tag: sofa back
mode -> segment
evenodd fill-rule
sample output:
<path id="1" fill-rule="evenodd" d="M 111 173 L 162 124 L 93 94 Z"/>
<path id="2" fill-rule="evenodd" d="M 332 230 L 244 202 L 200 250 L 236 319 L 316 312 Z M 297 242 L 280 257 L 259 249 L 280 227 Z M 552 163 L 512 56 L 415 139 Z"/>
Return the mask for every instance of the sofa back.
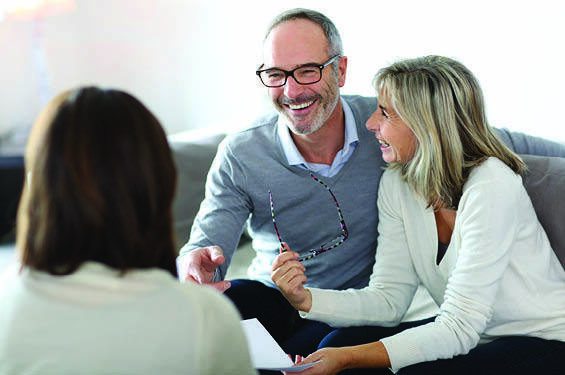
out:
<path id="1" fill-rule="evenodd" d="M 544 229 L 554 250 L 562 265 L 565 269 L 565 158 L 536 156 L 530 155 L 520 155 L 528 167 L 528 170 L 522 174 L 523 182 L 526 189 L 531 199 L 538 218 Z"/>

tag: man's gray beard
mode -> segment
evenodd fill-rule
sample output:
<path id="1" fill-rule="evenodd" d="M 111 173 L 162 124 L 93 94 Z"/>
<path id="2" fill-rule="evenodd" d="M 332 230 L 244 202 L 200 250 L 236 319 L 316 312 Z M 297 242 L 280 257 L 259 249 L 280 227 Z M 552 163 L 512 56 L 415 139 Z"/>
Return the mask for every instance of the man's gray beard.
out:
<path id="1" fill-rule="evenodd" d="M 333 103 L 328 103 L 329 106 L 331 106 L 331 110 L 328 112 L 325 108 L 321 108 L 325 110 L 319 112 L 316 117 L 306 128 L 300 129 L 296 128 L 288 116 L 286 112 L 282 109 L 278 112 L 283 115 L 286 125 L 294 134 L 299 135 L 309 135 L 314 133 L 320 129 L 326 122 L 333 113 L 339 101 L 339 94 L 336 89 L 336 94 Z M 323 118 L 324 114 L 328 114 L 327 118 Z"/>
<path id="2" fill-rule="evenodd" d="M 287 126 L 294 134 L 299 135 L 309 135 L 315 132 L 321 128 L 325 122 L 320 118 L 321 112 L 319 115 L 308 127 L 301 129 L 296 128 L 294 125 L 284 113 L 285 121 L 285 122 Z"/>

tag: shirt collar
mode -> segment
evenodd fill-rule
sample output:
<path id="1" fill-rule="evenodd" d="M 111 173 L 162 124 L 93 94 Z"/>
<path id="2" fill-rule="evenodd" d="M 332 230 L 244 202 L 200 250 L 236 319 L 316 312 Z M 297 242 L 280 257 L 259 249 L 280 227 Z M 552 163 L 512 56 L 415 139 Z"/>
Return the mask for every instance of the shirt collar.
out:
<path id="1" fill-rule="evenodd" d="M 289 165 L 308 165 L 308 164 L 298 150 L 290 135 L 290 131 L 287 126 L 283 117 L 279 114 L 277 125 L 278 129 L 277 129 L 282 148 Z M 344 113 L 345 122 L 344 153 L 346 153 L 350 147 L 354 146 L 358 141 L 358 136 L 356 123 L 351 109 L 347 102 L 341 98 L 340 99 Z"/>

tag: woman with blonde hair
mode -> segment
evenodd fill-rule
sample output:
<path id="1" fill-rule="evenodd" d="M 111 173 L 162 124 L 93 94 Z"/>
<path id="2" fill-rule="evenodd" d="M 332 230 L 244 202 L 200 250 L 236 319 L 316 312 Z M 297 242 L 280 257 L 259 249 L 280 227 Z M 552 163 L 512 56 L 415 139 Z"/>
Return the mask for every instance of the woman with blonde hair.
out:
<path id="1" fill-rule="evenodd" d="M 273 262 L 272 279 L 303 317 L 323 321 L 335 327 L 345 327 L 332 332 L 304 362 L 321 361 L 302 374 L 334 374 L 347 369 L 357 369 L 350 373 L 389 373 L 389 369 L 400 374 L 502 374 L 557 373 L 562 371 L 562 359 L 565 355 L 565 271 L 558 260 L 540 223 L 519 174 L 525 163 L 495 136 L 487 121 L 480 86 L 471 72 L 459 62 L 441 56 L 428 56 L 398 62 L 380 71 L 374 79 L 380 106 L 367 122 L 367 128 L 375 132 L 384 159 L 389 165 L 382 178 L 378 192 L 379 234 L 377 253 L 369 285 L 363 289 L 339 291 L 304 288 L 304 268 L 293 251 L 284 252 Z M 400 323 L 420 283 L 424 286 L 441 309 L 436 317 L 418 322 Z"/>
<path id="2" fill-rule="evenodd" d="M 122 91 L 85 87 L 61 94 L 50 102 L 34 126 L 27 146 L 25 159 L 27 179 L 18 214 L 17 245 L 22 267 L 6 273 L 0 281 L 0 374 L 254 374 L 238 313 L 230 302 L 215 291 L 193 284 L 180 284 L 176 279 L 175 251 L 172 224 L 172 205 L 176 187 L 177 173 L 164 130 L 152 113 L 137 99 Z"/>

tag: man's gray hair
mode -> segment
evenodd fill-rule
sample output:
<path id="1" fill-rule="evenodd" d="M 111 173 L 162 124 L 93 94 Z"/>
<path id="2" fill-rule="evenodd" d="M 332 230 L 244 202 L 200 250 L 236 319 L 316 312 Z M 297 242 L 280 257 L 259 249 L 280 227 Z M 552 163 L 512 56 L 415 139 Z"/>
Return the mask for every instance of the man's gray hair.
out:
<path id="1" fill-rule="evenodd" d="M 270 24 L 265 35 L 265 39 L 267 38 L 273 29 L 282 23 L 289 21 L 300 19 L 308 20 L 320 26 L 323 31 L 328 42 L 328 51 L 329 57 L 336 55 L 343 56 L 343 50 L 341 37 L 334 23 L 327 17 L 321 13 L 313 10 L 301 8 L 295 8 L 283 12 L 274 18 Z"/>

